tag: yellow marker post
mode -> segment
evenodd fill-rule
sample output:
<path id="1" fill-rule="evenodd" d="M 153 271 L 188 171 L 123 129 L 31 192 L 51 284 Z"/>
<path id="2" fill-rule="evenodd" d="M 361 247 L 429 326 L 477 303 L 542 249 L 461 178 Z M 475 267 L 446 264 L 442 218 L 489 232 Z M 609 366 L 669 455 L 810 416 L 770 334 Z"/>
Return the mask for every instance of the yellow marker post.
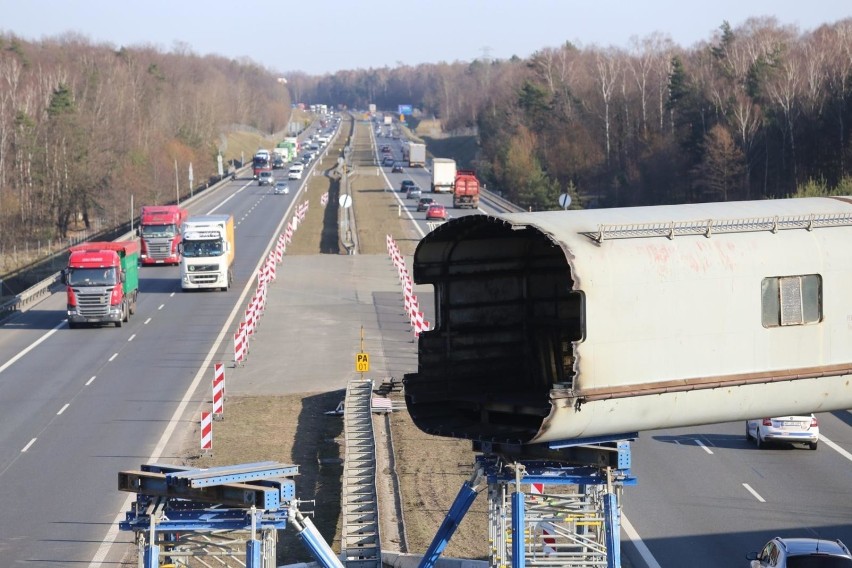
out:
<path id="1" fill-rule="evenodd" d="M 361 326 L 360 335 L 360 352 L 356 354 L 355 363 L 355 371 L 362 374 L 363 379 L 363 373 L 369 372 L 369 357 L 368 353 L 364 352 L 364 331 L 363 326 Z"/>

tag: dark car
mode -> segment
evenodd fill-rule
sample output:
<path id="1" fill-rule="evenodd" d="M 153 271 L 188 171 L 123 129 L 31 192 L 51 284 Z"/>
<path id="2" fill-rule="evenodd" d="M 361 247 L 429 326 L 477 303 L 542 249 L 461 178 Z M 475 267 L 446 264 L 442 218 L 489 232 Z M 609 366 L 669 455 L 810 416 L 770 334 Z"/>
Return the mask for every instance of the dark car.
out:
<path id="1" fill-rule="evenodd" d="M 408 189 L 411 187 L 416 185 L 414 181 L 410 179 L 406 179 L 401 182 L 400 188 L 400 192 L 407 193 Z"/>
<path id="2" fill-rule="evenodd" d="M 389 157 L 385 157 L 382 161 L 382 166 L 387 167 L 393 167 L 396 163 L 393 157 Z"/>
<path id="3" fill-rule="evenodd" d="M 417 210 L 418 212 L 427 211 L 430 205 L 434 204 L 434 199 L 430 197 L 421 197 L 418 203 Z"/>
<path id="4" fill-rule="evenodd" d="M 433 204 L 428 207 L 426 214 L 426 220 L 447 220 L 447 213 L 446 209 L 443 205 L 437 204 Z"/>
<path id="5" fill-rule="evenodd" d="M 392 173 L 404 173 L 403 164 L 400 162 L 395 162 L 392 168 Z"/>

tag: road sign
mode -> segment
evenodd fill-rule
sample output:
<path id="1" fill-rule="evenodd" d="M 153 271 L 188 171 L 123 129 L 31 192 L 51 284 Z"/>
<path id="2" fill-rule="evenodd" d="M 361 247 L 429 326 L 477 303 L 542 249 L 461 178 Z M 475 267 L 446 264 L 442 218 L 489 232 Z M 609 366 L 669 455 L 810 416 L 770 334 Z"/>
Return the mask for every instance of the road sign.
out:
<path id="1" fill-rule="evenodd" d="M 356 354 L 355 363 L 355 370 L 360 373 L 369 372 L 369 354 L 362 352 Z"/>
<path id="2" fill-rule="evenodd" d="M 567 210 L 570 205 L 571 201 L 571 197 L 569 194 L 565 193 L 561 194 L 559 198 L 559 202 L 560 206 Z"/>
<path id="3" fill-rule="evenodd" d="M 344 194 L 339 197 L 339 206 L 344 209 L 349 208 L 352 204 L 352 198 L 349 194 Z"/>

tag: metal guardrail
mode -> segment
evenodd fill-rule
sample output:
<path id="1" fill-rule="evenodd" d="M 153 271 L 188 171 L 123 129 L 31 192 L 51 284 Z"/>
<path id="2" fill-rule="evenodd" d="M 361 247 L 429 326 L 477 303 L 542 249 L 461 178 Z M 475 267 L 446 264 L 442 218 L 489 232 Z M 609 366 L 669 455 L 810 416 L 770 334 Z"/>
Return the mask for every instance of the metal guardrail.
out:
<path id="1" fill-rule="evenodd" d="M 526 212 L 526 210 L 521 207 L 490 191 L 480 188 L 480 200 L 490 202 L 498 209 L 502 209 L 504 210 L 499 212 L 509 213 L 515 213 Z"/>

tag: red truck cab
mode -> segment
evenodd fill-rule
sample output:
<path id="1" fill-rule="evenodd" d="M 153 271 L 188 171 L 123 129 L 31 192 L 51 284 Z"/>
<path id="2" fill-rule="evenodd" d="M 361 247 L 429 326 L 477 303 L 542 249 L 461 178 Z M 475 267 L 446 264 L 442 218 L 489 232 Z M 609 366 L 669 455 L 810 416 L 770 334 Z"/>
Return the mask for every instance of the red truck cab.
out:
<path id="1" fill-rule="evenodd" d="M 71 247 L 67 266 L 62 272 L 62 281 L 66 285 L 67 303 L 67 315 L 69 328 L 75 328 L 81 325 L 113 323 L 118 328 L 135 312 L 138 292 L 138 244 L 132 240 L 127 242 L 90 242 Z"/>
<path id="2" fill-rule="evenodd" d="M 140 238 L 140 257 L 142 265 L 165 264 L 171 264 L 176 265 L 180 263 L 179 245 L 181 241 L 180 228 L 188 216 L 187 210 L 177 206 L 144 206 L 141 211 L 139 232 Z"/>

